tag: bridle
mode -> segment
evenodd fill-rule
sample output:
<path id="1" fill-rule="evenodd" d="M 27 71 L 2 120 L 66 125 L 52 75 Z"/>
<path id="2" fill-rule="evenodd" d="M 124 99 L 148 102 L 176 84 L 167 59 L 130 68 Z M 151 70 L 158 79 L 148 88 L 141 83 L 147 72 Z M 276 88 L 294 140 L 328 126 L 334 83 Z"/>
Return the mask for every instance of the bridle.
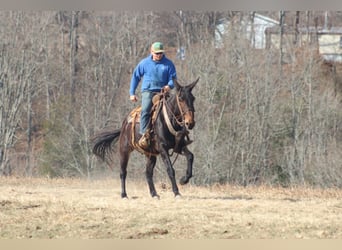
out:
<path id="1" fill-rule="evenodd" d="M 186 114 L 190 113 L 190 116 L 193 117 L 194 110 L 189 107 L 188 105 L 184 105 L 184 104 L 182 105 L 179 99 L 179 95 L 177 93 L 176 97 L 178 108 L 180 112 L 181 119 L 182 119 L 180 123 L 177 118 L 175 118 L 177 123 L 181 126 L 184 126 L 185 118 Z"/>
<path id="2" fill-rule="evenodd" d="M 185 105 L 181 105 L 181 101 L 179 99 L 179 95 L 177 92 L 176 97 L 177 105 L 180 112 L 181 119 L 180 122 L 178 118 L 175 114 L 171 109 L 168 102 L 166 101 L 166 97 L 165 93 L 161 93 L 163 94 L 162 103 L 162 111 L 164 115 L 166 125 L 167 125 L 168 129 L 172 135 L 174 135 L 177 139 L 178 135 L 181 135 L 186 136 L 189 141 L 189 132 L 186 127 L 185 124 L 185 115 L 191 111 L 193 115 L 193 110 L 191 110 L 186 104 L 186 111 L 182 109 L 182 106 L 185 106 Z M 171 113 L 172 117 L 175 121 L 182 129 L 177 131 L 174 128 L 168 114 L 168 110 Z M 175 165 L 174 164 L 178 157 L 179 153 L 177 153 L 177 155 L 173 161 L 172 165 Z M 174 152 L 174 151 L 169 155 L 172 156 Z"/>
<path id="3" fill-rule="evenodd" d="M 186 114 L 191 112 L 191 116 L 193 114 L 193 110 L 192 110 L 186 105 L 182 105 L 180 100 L 179 99 L 179 95 L 177 92 L 176 97 L 177 106 L 180 112 L 180 114 L 181 115 L 177 116 L 175 114 L 171 109 L 168 103 L 167 101 L 166 103 L 165 93 L 163 93 L 163 99 L 162 108 L 165 119 L 166 124 L 170 132 L 175 136 L 176 136 L 179 131 L 176 131 L 173 126 L 168 113 L 170 113 L 173 119 L 179 126 L 186 130 L 187 130 L 185 126 L 185 116 Z M 186 109 L 183 109 L 184 106 L 186 106 Z M 181 119 L 179 121 L 179 117 L 180 116 Z"/>

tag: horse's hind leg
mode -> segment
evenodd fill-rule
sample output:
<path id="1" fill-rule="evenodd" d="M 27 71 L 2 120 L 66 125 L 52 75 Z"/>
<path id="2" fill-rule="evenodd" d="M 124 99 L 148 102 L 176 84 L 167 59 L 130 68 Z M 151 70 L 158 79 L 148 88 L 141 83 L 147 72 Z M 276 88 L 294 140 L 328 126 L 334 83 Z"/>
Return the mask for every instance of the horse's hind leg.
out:
<path id="1" fill-rule="evenodd" d="M 120 152 L 120 171 L 121 189 L 121 198 L 127 198 L 126 187 L 127 168 L 127 166 L 129 158 L 129 152 Z"/>
<path id="2" fill-rule="evenodd" d="M 151 196 L 159 198 L 159 196 L 156 191 L 155 188 L 153 180 L 153 173 L 156 162 L 156 157 L 154 156 L 149 156 L 151 157 L 146 157 L 147 160 L 146 165 L 146 177 L 150 192 Z"/>
<path id="3" fill-rule="evenodd" d="M 187 162 L 187 166 L 186 175 L 181 178 L 180 180 L 180 184 L 183 185 L 187 184 L 192 176 L 192 169 L 194 157 L 193 153 L 189 151 L 187 147 L 184 147 L 183 150 L 184 155 L 186 156 Z"/>

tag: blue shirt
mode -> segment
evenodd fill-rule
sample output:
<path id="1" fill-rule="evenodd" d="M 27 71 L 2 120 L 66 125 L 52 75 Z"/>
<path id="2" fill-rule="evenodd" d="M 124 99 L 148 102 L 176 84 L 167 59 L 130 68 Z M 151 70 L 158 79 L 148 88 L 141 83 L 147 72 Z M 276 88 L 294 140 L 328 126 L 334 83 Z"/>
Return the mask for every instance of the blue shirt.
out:
<path id="1" fill-rule="evenodd" d="M 177 77 L 175 67 L 172 61 L 170 60 L 164 55 L 160 61 L 152 61 L 152 55 L 149 56 L 140 61 L 136 67 L 133 73 L 131 80 L 129 93 L 134 96 L 137 87 L 142 77 L 143 78 L 141 88 L 141 92 L 148 91 L 159 92 L 164 86 L 169 85 L 171 89 L 175 87 L 174 86 L 173 79 Z"/>

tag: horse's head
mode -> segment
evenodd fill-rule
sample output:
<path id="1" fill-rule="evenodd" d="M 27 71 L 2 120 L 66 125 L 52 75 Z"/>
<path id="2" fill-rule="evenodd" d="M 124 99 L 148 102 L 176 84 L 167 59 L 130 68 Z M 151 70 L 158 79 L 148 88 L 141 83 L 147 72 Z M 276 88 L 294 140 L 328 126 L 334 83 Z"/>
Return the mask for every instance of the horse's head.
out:
<path id="1" fill-rule="evenodd" d="M 180 110 L 181 115 L 184 122 L 184 124 L 188 129 L 192 129 L 195 125 L 195 121 L 194 114 L 195 110 L 194 105 L 195 98 L 192 93 L 192 90 L 198 82 L 199 78 L 197 78 L 194 82 L 186 86 L 184 86 L 180 85 L 176 79 L 174 79 L 174 84 L 176 88 L 178 105 Z"/>

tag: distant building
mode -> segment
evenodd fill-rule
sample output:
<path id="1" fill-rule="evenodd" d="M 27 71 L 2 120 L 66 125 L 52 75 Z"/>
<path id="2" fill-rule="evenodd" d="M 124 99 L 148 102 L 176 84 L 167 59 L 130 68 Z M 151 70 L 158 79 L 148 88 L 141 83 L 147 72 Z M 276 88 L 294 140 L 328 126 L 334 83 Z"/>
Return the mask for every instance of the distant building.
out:
<path id="1" fill-rule="evenodd" d="M 338 27 L 332 27 L 328 29 L 320 27 L 301 27 L 296 30 L 292 28 L 284 27 L 283 43 L 283 47 L 287 50 L 291 50 L 294 46 L 300 47 L 305 45 L 310 44 L 318 46 L 318 51 L 324 60 L 331 62 L 342 62 L 342 28 Z M 266 48 L 280 48 L 280 26 L 275 27 L 267 28 L 265 32 L 266 36 Z"/>
<path id="2" fill-rule="evenodd" d="M 242 20 L 238 20 L 238 25 L 234 23 L 236 20 L 230 20 L 222 19 L 216 27 L 215 34 L 215 44 L 216 48 L 222 48 L 223 46 L 225 37 L 234 34 L 231 32 L 238 32 L 250 43 L 251 47 L 258 49 L 269 49 L 274 48 L 279 49 L 280 45 L 280 26 L 278 21 L 256 13 L 253 15 L 247 16 Z M 283 31 L 284 31 L 283 40 L 283 48 L 285 53 L 290 52 L 296 47 L 306 46 L 306 45 L 310 44 L 317 47 L 319 53 L 325 61 L 332 62 L 342 62 L 342 27 L 327 27 L 327 24 L 322 27 L 300 27 L 296 28 L 285 25 Z"/>
<path id="3" fill-rule="evenodd" d="M 318 31 L 319 52 L 326 61 L 338 62 L 341 63 L 342 61 L 342 28 L 338 27 L 333 27 L 328 30 L 323 30 L 319 32 Z"/>
<path id="4" fill-rule="evenodd" d="M 239 24 L 241 24 L 240 31 L 244 33 L 247 40 L 250 40 L 250 43 L 253 48 L 262 49 L 266 48 L 266 39 L 265 32 L 266 28 L 273 27 L 279 25 L 279 21 L 270 18 L 259 14 L 255 12 L 254 17 L 252 16 L 241 21 Z M 231 21 L 226 21 L 228 20 L 224 19 L 216 26 L 215 37 L 215 44 L 217 48 L 222 47 L 223 43 L 224 36 L 228 35 L 232 25 Z"/>

